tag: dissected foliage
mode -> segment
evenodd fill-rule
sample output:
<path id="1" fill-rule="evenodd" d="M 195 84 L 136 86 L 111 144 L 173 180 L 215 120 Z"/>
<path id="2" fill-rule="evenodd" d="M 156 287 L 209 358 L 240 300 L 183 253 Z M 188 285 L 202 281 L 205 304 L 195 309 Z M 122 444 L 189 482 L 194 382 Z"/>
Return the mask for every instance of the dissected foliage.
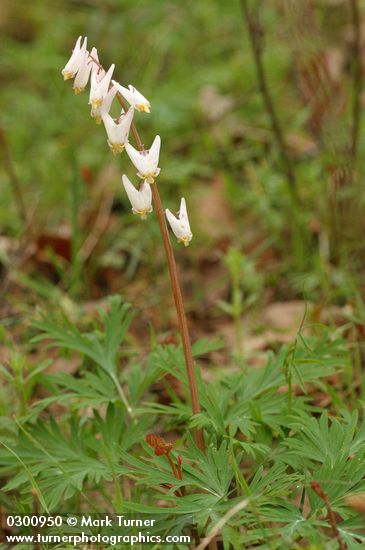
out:
<path id="1" fill-rule="evenodd" d="M 24 414 L 18 415 L 6 425 L 0 453 L 0 475 L 9 479 L 3 490 L 17 511 L 31 511 L 35 490 L 45 511 L 77 510 L 81 499 L 93 511 L 131 511 L 153 515 L 161 511 L 160 498 L 165 501 L 166 512 L 183 533 L 184 523 L 178 521 L 179 516 L 193 515 L 199 534 L 204 534 L 207 523 L 214 525 L 241 501 L 247 498 L 247 504 L 224 524 L 221 534 L 226 548 L 258 545 L 262 548 L 293 548 L 302 541 L 315 545 L 328 544 L 325 505 L 311 488 L 310 482 L 319 482 L 338 518 L 338 529 L 349 548 L 357 548 L 364 539 L 360 518 L 345 505 L 347 496 L 365 491 L 365 422 L 358 415 L 341 408 L 335 416 L 319 411 L 313 398 L 327 380 L 346 368 L 349 358 L 344 341 L 340 336 L 332 337 L 324 327 L 320 336 L 308 338 L 299 333 L 294 343 L 269 356 L 265 366 L 231 372 L 219 371 L 210 381 L 200 381 L 203 411 L 190 420 L 190 406 L 166 379 L 166 373 L 187 386 L 182 349 L 178 346 L 156 346 L 143 363 L 134 362 L 131 371 L 123 356 L 123 348 L 130 319 L 130 308 L 117 297 L 111 297 L 107 310 L 100 311 L 98 323 L 93 323 L 93 329 L 80 331 L 66 316 L 60 321 L 47 317 L 33 323 L 38 332 L 35 341 L 45 340 L 60 353 L 70 350 L 82 358 L 79 375 L 41 373 L 38 383 L 47 388 L 49 395 L 35 401 Z M 146 436 L 156 429 L 162 431 L 175 430 L 179 435 L 173 446 L 165 447 L 173 460 L 182 464 L 182 480 L 173 474 L 165 452 L 156 453 L 153 445 L 144 443 Z M 192 426 L 204 427 L 207 446 L 206 454 L 196 447 L 190 433 Z M 171 403 L 160 403 L 149 389 L 159 381 L 167 384 Z M 129 417 L 114 383 L 114 377 L 124 389 L 135 415 Z M 195 345 L 196 357 L 218 347 L 216 342 L 203 341 Z M 125 479 L 136 488 L 130 498 L 122 498 Z M 55 421 L 50 409 L 56 402 L 65 409 Z M 25 386 L 32 382 L 25 378 Z M 289 371 L 291 383 L 287 384 Z"/>

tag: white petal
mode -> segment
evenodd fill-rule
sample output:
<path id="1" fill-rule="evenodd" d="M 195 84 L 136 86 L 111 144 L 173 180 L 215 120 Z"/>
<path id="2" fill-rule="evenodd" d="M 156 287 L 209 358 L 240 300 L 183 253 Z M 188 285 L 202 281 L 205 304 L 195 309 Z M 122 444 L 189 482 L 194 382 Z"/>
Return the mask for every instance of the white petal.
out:
<path id="1" fill-rule="evenodd" d="M 187 215 L 186 202 L 184 198 L 181 198 L 179 214 L 179 218 L 182 218 L 180 217 L 185 216 L 187 219 Z"/>
<path id="2" fill-rule="evenodd" d="M 120 123 L 127 124 L 128 122 L 129 126 L 132 122 L 134 114 L 134 108 L 131 106 L 126 113 L 122 115 Z"/>
<path id="3" fill-rule="evenodd" d="M 133 93 L 133 97 L 134 105 L 138 110 L 149 112 L 150 108 L 150 102 L 135 88 L 131 85 L 128 86 L 129 90 L 129 91 Z"/>
<path id="4" fill-rule="evenodd" d="M 99 89 L 98 91 L 101 97 L 105 97 L 108 91 L 111 79 L 115 66 L 116 65 L 112 64 L 100 83 L 99 85 Z"/>
<path id="5" fill-rule="evenodd" d="M 148 183 L 144 182 L 139 191 L 135 188 L 126 175 L 122 175 L 122 181 L 127 194 L 133 208 L 137 212 L 145 212 L 151 209 L 152 197 L 152 193 L 150 187 Z"/>
<path id="6" fill-rule="evenodd" d="M 143 174 L 144 172 L 144 166 L 145 164 L 141 154 L 131 145 L 129 144 L 130 143 L 126 144 L 126 151 L 131 161 L 137 169 L 139 171 Z"/>
<path id="7" fill-rule="evenodd" d="M 117 92 L 117 89 L 114 85 L 108 92 L 105 97 L 101 108 L 102 111 L 105 112 L 109 113 L 111 106 L 113 100 Z"/>
<path id="8" fill-rule="evenodd" d="M 165 213 L 170 225 L 172 230 L 177 238 L 180 239 L 184 238 L 186 236 L 185 232 L 181 226 L 180 222 L 175 216 L 169 209 L 166 209 Z"/>
<path id="9" fill-rule="evenodd" d="M 152 168 L 152 171 L 155 171 L 158 165 L 161 142 L 160 136 L 157 135 L 155 138 L 153 143 L 150 149 L 148 154 L 149 162 L 149 166 L 153 167 Z"/>
<path id="10" fill-rule="evenodd" d="M 99 70 L 98 66 L 94 63 L 93 62 L 92 68 L 90 82 L 89 104 L 91 104 L 97 90 L 98 83 L 97 78 L 97 74 Z"/>
<path id="11" fill-rule="evenodd" d="M 115 81 L 112 83 L 118 86 L 118 91 L 122 94 L 123 98 L 127 100 L 129 104 L 138 110 L 142 111 L 149 112 L 150 108 L 150 102 L 137 90 L 133 86 L 129 85 L 129 90 L 120 84 Z"/>
<path id="12" fill-rule="evenodd" d="M 89 55 L 92 70 L 94 67 L 99 68 L 99 59 L 97 51 L 98 50 L 94 47 L 93 47 Z"/>
<path id="13" fill-rule="evenodd" d="M 73 50 L 73 52 L 78 51 L 81 49 L 81 44 L 82 36 L 79 36 L 76 42 L 75 46 Z"/>
<path id="14" fill-rule="evenodd" d="M 125 143 L 128 139 L 131 124 L 133 119 L 134 111 L 133 107 L 130 107 L 130 108 L 125 115 L 124 113 L 120 118 L 117 123 L 118 133 L 123 143 Z"/>
<path id="15" fill-rule="evenodd" d="M 80 67 L 83 59 L 83 56 L 86 50 L 86 46 L 87 38 L 85 38 L 82 48 L 80 48 L 82 38 L 80 35 L 76 42 L 76 43 L 69 60 L 66 64 L 62 72 L 65 78 L 73 78 Z"/>
<path id="16" fill-rule="evenodd" d="M 122 178 L 123 185 L 130 201 L 133 207 L 137 208 L 138 210 L 138 207 L 142 206 L 140 199 L 140 196 L 138 191 L 134 186 L 126 175 L 123 175 Z"/>
<path id="17" fill-rule="evenodd" d="M 143 198 L 144 206 L 146 210 L 150 208 L 151 208 L 152 202 L 152 192 L 150 184 L 145 181 L 144 181 L 141 186 L 139 192 Z"/>
<path id="18" fill-rule="evenodd" d="M 81 65 L 76 75 L 73 86 L 75 92 L 79 92 L 83 90 L 86 86 L 88 82 L 91 70 L 91 64 L 89 58 L 88 52 L 85 52 L 83 60 Z"/>
<path id="19" fill-rule="evenodd" d="M 191 231 L 187 213 L 185 198 L 181 199 L 179 216 L 178 218 L 174 215 L 166 208 L 166 216 L 175 235 L 178 239 L 183 242 L 186 247 L 191 240 L 193 236 Z"/>
<path id="20" fill-rule="evenodd" d="M 102 110 L 101 112 L 101 116 L 108 136 L 109 141 L 112 143 L 116 142 L 116 138 L 115 125 L 114 121 L 110 115 L 106 112 Z"/>
<path id="21" fill-rule="evenodd" d="M 129 102 L 133 99 L 133 94 L 126 88 L 117 82 L 113 80 L 113 84 L 117 86 L 118 90 L 125 99 Z"/>

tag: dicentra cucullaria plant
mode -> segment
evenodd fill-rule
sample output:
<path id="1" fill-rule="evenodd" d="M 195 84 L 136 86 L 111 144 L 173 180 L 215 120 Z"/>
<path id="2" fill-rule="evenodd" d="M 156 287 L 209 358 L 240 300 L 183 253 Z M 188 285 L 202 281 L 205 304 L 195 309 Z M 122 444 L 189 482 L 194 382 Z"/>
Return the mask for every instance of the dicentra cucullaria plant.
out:
<path id="1" fill-rule="evenodd" d="M 143 221 L 153 209 L 152 198 L 154 201 L 168 264 L 174 301 L 178 318 L 188 377 L 193 414 L 200 413 L 200 405 L 191 347 L 190 338 L 174 255 L 169 236 L 161 201 L 155 180 L 161 171 L 158 166 L 161 141 L 160 136 L 156 136 L 149 150 L 145 150 L 133 120 L 135 111 L 150 113 L 150 103 L 138 90 L 131 85 L 127 88 L 112 79 L 115 65 L 113 63 L 106 72 L 100 63 L 96 47 L 89 52 L 87 48 L 87 39 L 79 36 L 69 60 L 62 71 L 65 80 L 73 79 L 73 88 L 76 94 L 82 92 L 90 81 L 89 103 L 91 107 L 91 115 L 99 125 L 103 121 L 107 135 L 107 142 L 114 155 L 120 154 L 125 149 L 131 161 L 137 170 L 137 176 L 143 181 L 138 189 L 132 184 L 126 175 L 122 175 L 122 182 L 132 206 L 132 212 L 139 215 Z M 193 237 L 190 227 L 185 199 L 182 197 L 178 217 L 168 209 L 164 213 L 178 241 L 188 246 Z M 110 112 L 114 98 L 118 100 L 122 108 L 120 116 L 116 119 L 111 118 Z M 195 428 L 194 434 L 197 445 L 200 449 L 204 448 L 203 434 L 199 428 Z M 135 149 L 129 142 L 130 130 L 133 134 L 138 149 Z M 128 111 L 125 102 L 129 103 Z"/>
<path id="2" fill-rule="evenodd" d="M 226 550 L 256 549 L 265 550 L 357 550 L 365 546 L 364 520 L 360 512 L 365 510 L 365 421 L 361 403 L 357 402 L 357 386 L 350 392 L 341 375 L 342 369 L 351 381 L 353 363 L 341 331 L 319 327 L 309 336 L 303 336 L 301 326 L 293 342 L 273 353 L 269 351 L 260 365 L 225 365 L 223 359 L 216 370 L 212 366 L 204 383 L 192 360 L 218 348 L 219 342 L 200 340 L 191 345 L 166 218 L 178 239 L 187 245 L 192 238 L 184 198 L 178 216 L 163 210 L 157 187 L 160 141 L 158 135 L 147 152 L 134 125 L 135 111 L 150 112 L 150 102 L 133 87 L 126 88 L 112 79 L 114 65 L 105 73 L 94 47 L 88 54 L 86 39 L 79 38 L 62 75 L 73 80 L 75 92 L 81 92 L 91 79 L 90 101 L 92 117 L 105 125 L 109 147 L 117 155 L 125 149 L 142 180 L 139 189 L 124 175 L 122 179 L 134 213 L 146 218 L 154 206 L 159 221 L 180 328 L 182 345 L 154 345 L 142 365 L 123 345 L 131 320 L 131 308 L 117 296 L 109 297 L 108 308 L 100 308 L 98 317 L 79 325 L 62 314 L 62 308 L 33 322 L 31 330 L 37 330 L 29 345 L 44 343 L 58 349 L 67 365 L 70 352 L 77 365 L 77 375 L 61 371 L 45 372 L 49 362 L 31 366 L 27 358 L 15 353 L 0 368 L 8 410 L 0 402 L 0 535 L 3 509 L 6 513 L 93 513 L 142 514 L 161 518 L 158 535 L 189 533 L 194 543 L 189 548 Z M 163 384 L 167 374 L 178 380 L 178 385 L 166 385 L 168 399 L 156 399 L 155 384 Z M 242 269 L 242 258 L 234 255 L 237 304 L 242 285 L 237 269 Z M 113 100 L 120 102 L 123 113 L 114 121 L 110 109 Z M 180 437 L 175 445 L 156 434 L 172 431 Z M 187 544 L 172 544 L 156 548 L 187 550 Z M 319 398 L 325 397 L 328 411 L 319 406 Z M 233 299 L 237 321 L 242 312 Z M 105 544 L 103 548 L 131 548 Z M 136 149 L 127 140 L 133 135 Z M 41 385 L 43 393 L 33 393 Z M 57 548 L 53 544 L 41 548 Z"/>

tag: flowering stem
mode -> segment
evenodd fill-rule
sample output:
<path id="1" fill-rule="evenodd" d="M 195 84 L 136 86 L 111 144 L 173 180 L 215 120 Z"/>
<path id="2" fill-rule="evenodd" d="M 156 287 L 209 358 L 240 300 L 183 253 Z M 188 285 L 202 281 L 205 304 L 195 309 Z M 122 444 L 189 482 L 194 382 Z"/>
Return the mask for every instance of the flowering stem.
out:
<path id="1" fill-rule="evenodd" d="M 181 290 L 178 278 L 177 269 L 172 247 L 164 215 L 161 199 L 156 184 L 152 184 L 152 193 L 161 233 L 166 254 L 174 300 L 178 319 L 184 353 L 187 372 L 192 405 L 192 410 L 193 414 L 198 414 L 200 410 L 199 398 L 192 354 L 190 338 Z M 194 433 L 197 446 L 202 450 L 204 449 L 202 430 L 195 428 Z"/>
<path id="2" fill-rule="evenodd" d="M 156 183 L 152 183 L 151 186 L 153 198 L 168 265 L 169 272 L 173 296 L 178 319 L 184 354 L 192 406 L 192 413 L 197 415 L 200 411 L 200 405 L 193 359 L 192 354 L 190 337 L 184 305 L 181 289 L 178 277 L 177 269 L 174 255 L 165 218 L 163 207 Z M 144 146 L 134 122 L 131 122 L 131 130 L 139 152 L 144 150 Z M 194 436 L 196 444 L 200 450 L 204 451 L 204 441 L 201 429 L 195 427 L 194 432 Z M 122 95 L 118 92 L 116 95 L 118 101 L 125 112 L 128 110 Z M 102 69 L 101 65 L 92 55 L 88 56 Z"/>
<path id="3" fill-rule="evenodd" d="M 185 360 L 193 414 L 197 414 L 201 411 L 200 407 L 196 376 L 192 354 L 191 344 L 188 326 L 181 289 L 178 277 L 177 269 L 174 255 L 165 218 L 163 207 L 156 183 L 151 184 L 152 194 L 164 247 L 167 260 L 173 296 L 178 320 Z M 200 450 L 204 450 L 204 443 L 202 430 L 198 428 L 194 428 L 194 436 L 196 444 Z M 138 150 L 143 151 L 144 147 L 134 122 L 132 122 L 131 128 Z M 127 109 L 122 96 L 118 93 L 117 98 L 122 108 L 126 111 Z"/>

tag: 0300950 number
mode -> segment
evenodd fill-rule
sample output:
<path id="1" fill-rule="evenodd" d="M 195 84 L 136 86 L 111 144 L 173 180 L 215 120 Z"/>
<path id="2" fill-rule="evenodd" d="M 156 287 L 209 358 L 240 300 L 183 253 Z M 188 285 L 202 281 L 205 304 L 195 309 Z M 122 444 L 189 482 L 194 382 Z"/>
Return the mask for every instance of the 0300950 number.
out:
<path id="1" fill-rule="evenodd" d="M 58 527 L 62 525 L 62 517 L 58 515 L 53 517 L 54 516 L 46 516 L 42 515 L 38 516 L 17 515 L 13 516 L 9 515 L 6 520 L 8 527 L 12 527 L 31 526 L 35 527 L 38 526 L 42 527 L 47 526 L 49 527 L 54 526 L 58 526 Z"/>

